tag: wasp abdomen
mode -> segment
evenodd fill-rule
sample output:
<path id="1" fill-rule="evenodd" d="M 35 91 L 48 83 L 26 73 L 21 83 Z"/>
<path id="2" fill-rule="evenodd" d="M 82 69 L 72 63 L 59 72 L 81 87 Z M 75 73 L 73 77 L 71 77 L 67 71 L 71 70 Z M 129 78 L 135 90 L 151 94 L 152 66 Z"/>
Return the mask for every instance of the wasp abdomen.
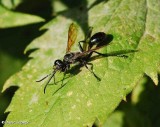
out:
<path id="1" fill-rule="evenodd" d="M 99 45 L 99 44 L 104 42 L 106 38 L 106 34 L 103 32 L 99 32 L 95 34 L 91 37 L 89 45 L 90 49 L 91 47 L 92 49 L 93 45 Z"/>

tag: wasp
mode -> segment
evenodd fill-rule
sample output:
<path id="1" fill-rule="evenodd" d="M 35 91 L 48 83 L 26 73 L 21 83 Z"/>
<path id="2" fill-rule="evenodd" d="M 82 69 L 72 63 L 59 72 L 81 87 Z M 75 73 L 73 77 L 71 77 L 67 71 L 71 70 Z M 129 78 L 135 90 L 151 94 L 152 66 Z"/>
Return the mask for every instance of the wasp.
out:
<path id="1" fill-rule="evenodd" d="M 107 41 L 107 35 L 103 32 L 98 32 L 91 36 L 93 27 L 89 27 L 88 33 L 83 41 L 79 41 L 78 44 L 80 51 L 78 52 L 70 52 L 71 48 L 75 42 L 77 37 L 77 28 L 75 24 L 73 23 L 72 23 L 69 28 L 68 33 L 68 39 L 67 44 L 66 53 L 63 58 L 63 60 L 58 59 L 56 60 L 55 61 L 53 67 L 53 71 L 52 73 L 47 75 L 43 78 L 39 80 L 35 81 L 38 82 L 40 82 L 45 79 L 49 76 L 50 76 L 44 88 L 44 93 L 45 93 L 47 86 L 53 77 L 54 77 L 54 84 L 55 82 L 55 75 L 57 71 L 66 73 L 65 72 L 70 69 L 70 65 L 72 64 L 79 63 L 86 67 L 86 69 L 90 71 L 97 79 L 98 80 L 100 80 L 92 70 L 88 68 L 87 64 L 89 63 L 87 62 L 91 57 L 93 53 L 95 53 L 99 55 L 103 56 L 105 55 L 96 51 L 97 50 L 109 44 L 109 41 Z"/>

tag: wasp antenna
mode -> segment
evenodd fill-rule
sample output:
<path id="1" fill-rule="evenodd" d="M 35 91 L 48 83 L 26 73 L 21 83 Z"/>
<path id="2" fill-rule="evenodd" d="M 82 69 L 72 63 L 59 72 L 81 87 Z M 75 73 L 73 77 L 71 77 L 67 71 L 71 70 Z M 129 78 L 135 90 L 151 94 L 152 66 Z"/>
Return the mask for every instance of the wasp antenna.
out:
<path id="1" fill-rule="evenodd" d="M 40 82 L 47 78 L 47 77 L 51 75 L 51 73 L 47 75 L 41 79 L 36 81 L 36 82 Z"/>
<path id="2" fill-rule="evenodd" d="M 52 74 L 49 74 L 51 75 L 47 82 L 44 88 L 44 95 L 47 87 L 47 86 L 52 78 L 53 78 L 57 70 L 58 69 L 55 69 Z M 48 75 L 48 76 L 49 76 L 49 75 Z"/>

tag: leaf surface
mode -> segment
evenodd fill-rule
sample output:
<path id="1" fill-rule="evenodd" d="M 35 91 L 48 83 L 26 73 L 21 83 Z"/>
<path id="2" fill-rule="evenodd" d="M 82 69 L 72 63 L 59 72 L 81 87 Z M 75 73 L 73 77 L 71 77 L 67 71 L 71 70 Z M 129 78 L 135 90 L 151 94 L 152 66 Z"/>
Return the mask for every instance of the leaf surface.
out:
<path id="1" fill-rule="evenodd" d="M 157 75 L 159 71 L 160 57 L 159 47 L 160 49 L 160 21 L 160 8 L 159 10 L 160 3 L 155 0 L 118 0 L 114 1 L 101 2 L 95 6 L 89 0 L 89 10 L 87 14 L 85 9 L 73 9 L 62 13 L 47 24 L 42 27 L 42 29 L 48 29 L 43 35 L 33 41 L 26 49 L 26 51 L 36 48 L 40 48 L 31 54 L 32 59 L 23 67 L 22 71 L 16 74 L 9 79 L 4 86 L 4 90 L 13 85 L 20 87 L 16 92 L 11 104 L 7 110 L 11 112 L 6 120 L 18 121 L 17 120 L 29 121 L 28 126 L 38 126 L 49 127 L 53 126 L 58 127 L 92 126 L 95 121 L 98 125 L 102 125 L 106 119 L 114 110 L 118 105 L 135 86 L 143 76 L 145 74 L 151 77 L 153 81 L 157 84 L 158 80 Z M 79 32 L 77 41 L 83 40 L 84 38 L 83 32 L 87 30 L 88 26 L 94 26 L 93 33 L 100 31 L 113 35 L 113 39 L 110 45 L 99 50 L 99 52 L 106 53 L 114 53 L 119 52 L 120 55 L 127 51 L 138 50 L 138 52 L 128 52 L 128 58 L 115 57 L 109 57 L 101 58 L 91 61 L 93 64 L 93 70 L 101 79 L 100 83 L 85 67 L 78 68 L 80 67 L 77 65 L 73 65 L 67 74 L 64 81 L 64 86 L 60 89 L 62 83 L 63 73 L 57 73 L 56 76 L 57 85 L 54 85 L 53 79 L 47 88 L 46 94 L 43 94 L 43 90 L 45 82 L 39 83 L 34 82 L 52 71 L 52 65 L 54 64 L 54 60 L 63 58 L 65 52 L 67 41 L 67 33 L 69 25 L 74 21 L 79 27 Z M 72 51 L 77 51 L 78 49 L 76 44 Z M 158 3 L 156 7 L 154 3 Z"/>

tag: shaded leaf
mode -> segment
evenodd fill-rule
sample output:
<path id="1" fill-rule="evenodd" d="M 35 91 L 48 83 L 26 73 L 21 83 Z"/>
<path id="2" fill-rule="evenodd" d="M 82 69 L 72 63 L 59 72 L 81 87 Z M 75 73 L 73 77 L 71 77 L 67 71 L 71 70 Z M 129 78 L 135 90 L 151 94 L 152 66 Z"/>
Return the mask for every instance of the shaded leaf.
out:
<path id="1" fill-rule="evenodd" d="M 33 23 L 42 22 L 45 20 L 41 18 L 40 17 L 27 14 L 20 13 L 16 12 L 13 12 L 4 8 L 5 7 L 0 6 L 0 28 L 5 28 L 19 26 L 25 25 Z"/>

